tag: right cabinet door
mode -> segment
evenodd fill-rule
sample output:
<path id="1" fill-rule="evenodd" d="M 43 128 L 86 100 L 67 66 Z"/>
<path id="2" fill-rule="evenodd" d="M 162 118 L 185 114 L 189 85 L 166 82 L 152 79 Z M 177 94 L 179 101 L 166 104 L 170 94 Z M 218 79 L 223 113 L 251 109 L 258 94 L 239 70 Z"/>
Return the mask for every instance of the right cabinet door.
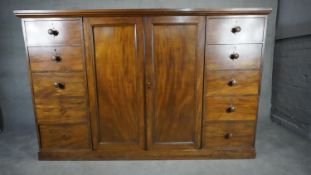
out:
<path id="1" fill-rule="evenodd" d="M 145 18 L 146 56 L 146 72 L 147 116 L 147 143 L 148 149 L 195 149 L 201 147 L 202 100 L 203 84 L 204 49 L 205 29 L 205 17 L 189 16 L 173 16 L 168 17 L 149 17 Z"/>

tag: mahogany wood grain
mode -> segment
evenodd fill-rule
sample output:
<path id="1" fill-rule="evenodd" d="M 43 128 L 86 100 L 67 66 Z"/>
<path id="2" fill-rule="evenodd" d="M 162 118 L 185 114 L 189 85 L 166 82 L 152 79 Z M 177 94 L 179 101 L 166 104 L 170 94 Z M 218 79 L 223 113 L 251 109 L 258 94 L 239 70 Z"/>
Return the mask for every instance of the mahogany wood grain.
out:
<path id="1" fill-rule="evenodd" d="M 217 70 L 238 69 L 258 69 L 260 68 L 260 64 L 262 48 L 262 44 L 243 44 L 241 45 L 206 45 L 206 68 L 209 70 Z M 238 54 L 238 58 L 231 58 L 232 53 L 233 54 Z"/>
<path id="2" fill-rule="evenodd" d="M 33 88 L 34 94 L 34 98 L 52 98 L 81 97 L 85 97 L 86 93 L 86 86 L 85 77 L 83 72 L 77 72 L 73 73 L 32 73 Z M 64 89 L 56 88 L 53 84 L 59 82 L 57 83 L 62 83 L 65 85 Z"/>
<path id="3" fill-rule="evenodd" d="M 144 119 L 144 70 L 143 66 L 144 62 L 143 55 L 143 25 L 141 17 L 127 17 L 113 18 L 105 17 L 103 18 L 85 18 L 85 36 L 87 36 L 88 67 L 89 79 L 94 79 L 95 82 L 91 81 L 89 85 L 90 87 L 90 100 L 93 101 L 91 106 L 94 113 L 92 117 L 93 140 L 95 149 L 144 149 L 145 144 Z"/>
<path id="4" fill-rule="evenodd" d="M 53 71 L 82 71 L 84 70 L 83 55 L 83 50 L 80 46 L 76 47 L 68 46 L 56 46 L 52 47 L 28 47 L 28 51 L 29 55 L 31 70 L 32 72 Z M 53 56 L 55 56 L 59 57 L 60 61 L 54 60 L 53 61 Z"/>
<path id="5" fill-rule="evenodd" d="M 44 99 L 36 98 L 35 100 L 35 104 L 36 116 L 39 124 L 58 123 L 70 123 L 85 122 L 88 120 L 88 116 L 86 100 L 83 98 L 56 98 L 52 99 L 48 98 Z"/>
<path id="6" fill-rule="evenodd" d="M 26 39 L 28 46 L 52 45 L 59 44 L 81 44 L 82 42 L 82 34 L 81 27 L 82 23 L 81 19 L 78 18 L 69 20 L 69 19 L 64 18 L 60 18 L 58 19 L 51 19 L 47 20 L 45 19 L 29 20 L 25 20 L 25 25 Z M 48 33 L 49 28 L 50 29 L 57 30 L 59 34 L 55 36 Z"/>
<path id="7" fill-rule="evenodd" d="M 243 148 L 251 148 L 255 145 L 253 145 L 254 141 L 254 134 L 255 122 L 233 122 L 231 123 L 227 122 L 225 123 L 209 123 L 205 125 L 204 129 L 203 148 L 206 149 L 210 148 L 221 149 Z M 227 133 L 228 134 L 233 134 L 229 137 L 231 138 L 226 138 Z"/>
<path id="8" fill-rule="evenodd" d="M 230 44 L 253 43 L 262 43 L 264 38 L 265 21 L 265 17 L 233 17 L 218 17 L 212 18 L 214 17 L 207 18 L 206 32 L 207 44 Z M 236 33 L 232 32 L 233 27 L 241 27 L 241 31 Z"/>
<path id="9" fill-rule="evenodd" d="M 258 96 L 207 96 L 205 102 L 205 121 L 230 121 L 249 120 L 254 121 L 256 120 Z M 236 110 L 229 112 L 231 111 L 227 109 L 231 107 L 232 105 L 235 109 Z"/>
<path id="10" fill-rule="evenodd" d="M 242 148 L 220 149 L 210 148 L 212 149 L 192 150 L 194 149 L 188 150 L 180 150 L 158 151 L 160 150 L 155 151 L 151 150 L 145 151 L 126 151 L 122 150 L 112 151 L 94 150 L 90 151 L 85 150 L 65 151 L 45 151 L 39 152 L 39 159 L 42 160 L 147 160 L 151 160 L 149 159 L 156 160 L 182 160 L 187 159 L 185 160 L 194 159 L 248 159 L 256 157 L 256 151 L 252 148 Z"/>
<path id="11" fill-rule="evenodd" d="M 86 124 L 75 124 L 73 125 L 40 125 L 39 127 L 41 139 L 41 142 L 42 150 L 56 150 L 61 149 L 65 150 L 82 149 L 91 149 L 91 147 L 89 135 L 89 126 Z"/>
<path id="12" fill-rule="evenodd" d="M 201 136 L 202 106 L 203 73 L 204 55 L 204 35 L 205 17 L 198 17 L 175 16 L 171 17 L 150 17 L 146 18 L 146 37 L 147 85 L 147 139 L 148 149 L 172 149 L 199 148 L 201 144 L 200 140 Z"/>
<path id="13" fill-rule="evenodd" d="M 216 95 L 222 95 L 220 96 L 227 95 L 254 95 L 258 94 L 258 88 L 260 75 L 260 72 L 256 70 L 252 70 L 254 71 L 207 71 L 206 80 L 206 94 L 207 96 Z M 232 80 L 236 80 L 236 84 L 232 86 L 229 85 Z"/>

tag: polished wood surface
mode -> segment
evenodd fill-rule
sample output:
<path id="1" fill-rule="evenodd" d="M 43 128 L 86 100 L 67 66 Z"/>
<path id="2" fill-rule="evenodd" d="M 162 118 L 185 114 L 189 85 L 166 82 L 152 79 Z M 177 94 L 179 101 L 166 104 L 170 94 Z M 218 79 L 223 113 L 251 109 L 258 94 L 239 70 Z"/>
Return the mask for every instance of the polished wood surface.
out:
<path id="1" fill-rule="evenodd" d="M 44 19 L 38 20 L 25 20 L 25 24 L 26 40 L 28 45 L 31 46 L 49 45 L 62 44 L 81 44 L 82 40 L 81 19 L 64 19 L 60 18 L 60 19 L 53 20 L 49 19 L 45 20 Z M 58 31 L 58 34 L 56 36 L 48 33 L 48 29 L 53 29 Z"/>
<path id="2" fill-rule="evenodd" d="M 203 84 L 204 41 L 204 35 L 205 17 L 185 17 L 177 16 L 175 17 L 150 17 L 146 18 L 146 32 L 147 86 L 147 113 L 148 149 L 163 149 L 196 148 L 200 147 L 200 141 L 202 108 L 201 104 Z"/>
<path id="3" fill-rule="evenodd" d="M 39 124 L 43 124 L 66 123 L 75 123 L 86 122 L 88 114 L 87 113 L 87 107 L 86 100 L 83 98 L 58 98 L 48 99 L 36 98 L 35 101 L 35 106 L 37 118 Z"/>
<path id="4" fill-rule="evenodd" d="M 253 146 L 254 133 L 255 123 L 253 122 L 242 122 L 244 123 L 235 122 L 231 123 L 227 122 L 225 123 L 210 123 L 206 124 L 204 130 L 203 147 L 206 148 L 226 149 L 235 148 L 233 147 L 244 148 L 252 148 Z M 229 137 L 226 135 L 230 134 L 231 136 Z"/>
<path id="5" fill-rule="evenodd" d="M 231 44 L 254 43 L 259 43 L 263 42 L 264 37 L 265 21 L 265 17 L 222 17 L 224 18 L 214 17 L 216 18 L 210 17 L 212 18 L 208 18 L 206 28 L 206 36 L 208 44 Z M 232 29 L 236 27 L 240 27 L 242 31 L 233 33 Z"/>
<path id="6" fill-rule="evenodd" d="M 84 70 L 83 55 L 83 48 L 79 46 L 78 47 L 68 46 L 56 46 L 52 47 L 28 47 L 28 51 L 30 60 L 31 71 L 34 72 L 55 71 L 82 71 Z"/>
<path id="7" fill-rule="evenodd" d="M 258 96 L 252 96 L 254 95 L 250 96 L 225 96 L 227 97 L 219 96 L 210 96 L 206 98 L 205 102 L 205 121 L 232 121 L 249 120 L 254 121 L 256 120 L 258 100 Z M 234 108 L 234 111 L 230 110 L 230 106 Z"/>
<path id="8" fill-rule="evenodd" d="M 216 95 L 243 95 L 258 94 L 259 82 L 259 71 L 207 71 L 206 88 L 206 94 L 207 96 Z M 232 85 L 230 85 L 231 80 L 232 81 L 236 81 L 236 84 Z"/>
<path id="9" fill-rule="evenodd" d="M 272 10 L 267 8 L 231 9 L 118 9 L 14 11 L 16 15 L 23 18 L 22 22 L 30 77 L 39 143 L 39 159 L 44 160 L 152 159 L 191 159 L 240 158 L 255 158 L 255 137 L 263 52 L 267 15 Z"/>
<path id="10" fill-rule="evenodd" d="M 207 45 L 206 48 L 206 65 L 208 70 L 218 70 L 239 69 L 259 69 L 260 67 L 260 61 L 262 50 L 262 45 L 260 44 L 243 44 L 241 45 Z M 233 57 L 232 58 L 233 54 L 237 54 L 237 58 Z"/>
<path id="11" fill-rule="evenodd" d="M 90 50 L 94 50 L 87 59 L 95 63 L 94 70 L 96 85 L 90 84 L 91 88 L 95 86 L 96 92 L 96 96 L 90 97 L 97 102 L 96 110 L 98 111 L 96 115 L 92 117 L 93 123 L 92 128 L 94 132 L 93 139 L 96 149 L 143 149 L 145 136 L 144 127 L 144 94 L 143 43 L 143 33 L 142 18 L 137 17 L 111 18 L 85 18 L 86 35 L 88 39 Z"/>
<path id="12" fill-rule="evenodd" d="M 42 150 L 49 150 L 66 149 L 70 150 L 75 149 L 90 149 L 91 147 L 89 136 L 88 126 L 85 124 L 76 124 L 72 125 L 43 125 L 39 126 L 39 129 L 41 137 L 41 142 Z"/>
<path id="13" fill-rule="evenodd" d="M 141 16 L 145 15 L 156 16 L 168 16 L 181 15 L 192 16 L 190 15 L 196 16 L 203 15 L 203 16 L 207 15 L 211 16 L 218 15 L 252 15 L 250 14 L 259 15 L 265 15 L 269 14 L 272 10 L 271 8 L 214 8 L 216 9 L 208 8 L 188 8 L 174 9 L 164 8 L 158 9 L 160 8 L 154 9 L 136 9 L 127 8 L 123 9 L 82 9 L 68 10 L 70 9 L 64 10 L 15 10 L 14 13 L 16 16 L 25 18 L 28 17 L 49 17 L 78 16 L 76 17 L 87 16 Z"/>
<path id="14" fill-rule="evenodd" d="M 84 97 L 86 94 L 85 81 L 84 74 L 80 72 L 76 72 L 74 73 L 33 73 L 32 76 L 33 85 L 34 97 L 37 98 L 49 98 L 54 97 L 52 98 L 75 97 Z M 55 87 L 55 83 L 60 83 L 64 84 L 64 89 Z"/>

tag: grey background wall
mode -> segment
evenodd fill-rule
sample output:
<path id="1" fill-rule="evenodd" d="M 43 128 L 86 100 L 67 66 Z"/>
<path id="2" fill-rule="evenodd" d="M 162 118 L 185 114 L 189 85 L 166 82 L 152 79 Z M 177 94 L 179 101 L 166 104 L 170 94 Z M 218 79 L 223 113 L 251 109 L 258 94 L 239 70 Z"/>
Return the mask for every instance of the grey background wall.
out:
<path id="1" fill-rule="evenodd" d="M 279 0 L 278 9 L 277 29 L 276 32 L 276 39 L 281 39 L 294 37 L 311 34 L 311 14 L 310 16 L 311 1 L 309 0 L 297 0 L 299 1 L 291 0 Z"/>
<path id="2" fill-rule="evenodd" d="M 310 91 L 311 83 L 311 17 L 310 13 L 311 1 L 307 0 L 294 1 L 290 0 L 279 0 L 279 10 L 276 36 L 277 36 L 275 51 L 273 75 L 272 102 L 272 120 L 277 122 L 286 127 L 294 131 L 311 139 L 311 89 Z"/>
<path id="3" fill-rule="evenodd" d="M 272 7 L 273 11 L 268 18 L 268 24 L 266 50 L 264 56 L 264 63 L 262 88 L 259 112 L 259 121 L 262 122 L 268 121 L 270 114 L 271 83 L 272 75 L 272 67 L 274 47 L 276 13 L 277 9 L 277 0 L 216 0 L 198 0 L 194 1 L 188 0 L 156 0 L 152 1 L 144 0 L 134 0 L 130 1 L 120 0 L 87 0 L 64 0 L 60 1 L 50 0 L 0 0 L 0 25 L 1 23 L 0 42 L 0 105 L 2 109 L 4 120 L 4 126 L 6 131 L 24 132 L 29 132 L 34 133 L 35 128 L 31 98 L 31 92 L 29 86 L 26 66 L 25 51 L 23 43 L 23 39 L 20 20 L 13 15 L 12 11 L 15 9 L 63 9 L 86 8 L 217 8 L 250 7 Z"/>

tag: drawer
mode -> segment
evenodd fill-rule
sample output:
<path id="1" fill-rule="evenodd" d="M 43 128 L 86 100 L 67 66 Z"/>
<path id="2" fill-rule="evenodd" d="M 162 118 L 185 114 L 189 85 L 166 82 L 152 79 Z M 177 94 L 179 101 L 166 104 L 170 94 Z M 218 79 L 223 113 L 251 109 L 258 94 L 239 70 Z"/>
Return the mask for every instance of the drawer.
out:
<path id="1" fill-rule="evenodd" d="M 64 123 L 85 122 L 87 119 L 87 111 L 86 100 L 83 98 L 73 98 L 75 99 L 67 98 L 57 98 L 55 99 L 35 99 L 35 107 L 37 119 L 39 124 L 48 123 Z"/>
<path id="2" fill-rule="evenodd" d="M 222 149 L 238 147 L 241 148 L 250 148 L 254 146 L 255 123 L 256 122 L 229 122 L 227 123 L 209 123 L 205 125 L 204 132 L 203 147 L 206 148 L 217 148 Z"/>
<path id="3" fill-rule="evenodd" d="M 262 48 L 262 44 L 244 44 L 240 45 L 207 45 L 206 48 L 206 66 L 208 70 L 214 70 L 235 69 L 259 69 L 260 67 L 261 52 Z"/>
<path id="4" fill-rule="evenodd" d="M 33 90 L 35 99 L 36 98 L 40 98 L 59 97 L 84 97 L 86 93 L 86 86 L 85 77 L 83 72 L 77 72 L 75 73 L 32 73 Z"/>
<path id="5" fill-rule="evenodd" d="M 205 103 L 206 110 L 205 113 L 205 121 L 222 121 L 226 120 L 228 121 L 232 120 L 236 121 L 241 120 L 251 120 L 255 121 L 256 120 L 257 110 L 258 96 L 225 96 L 221 97 L 217 96 L 210 96 L 206 98 Z"/>
<path id="6" fill-rule="evenodd" d="M 81 47 L 76 47 L 64 46 L 62 47 L 28 47 L 29 58 L 30 58 L 31 71 L 35 72 L 42 71 L 82 71 L 84 67 L 83 60 L 83 51 Z"/>
<path id="7" fill-rule="evenodd" d="M 206 40 L 208 44 L 229 44 L 250 43 L 259 43 L 263 42 L 264 37 L 265 19 L 264 17 L 231 17 L 227 18 L 208 18 L 206 26 Z"/>
<path id="8" fill-rule="evenodd" d="M 74 125 L 40 125 L 39 127 L 41 147 L 43 149 L 89 149 L 91 145 L 90 143 L 89 132 L 89 128 L 87 124 L 76 124 Z"/>
<path id="9" fill-rule="evenodd" d="M 25 26 L 26 38 L 27 44 L 31 46 L 36 45 L 45 45 L 66 44 L 81 44 L 82 34 L 82 24 L 80 19 L 76 19 L 68 20 L 70 19 L 58 20 L 49 20 L 39 19 L 37 20 L 33 20 L 25 21 Z M 50 34 L 49 31 L 53 31 Z"/>
<path id="10" fill-rule="evenodd" d="M 259 75 L 260 71 L 207 71 L 206 86 L 206 94 L 207 96 L 214 95 L 243 95 L 258 94 L 258 89 L 260 76 Z"/>

